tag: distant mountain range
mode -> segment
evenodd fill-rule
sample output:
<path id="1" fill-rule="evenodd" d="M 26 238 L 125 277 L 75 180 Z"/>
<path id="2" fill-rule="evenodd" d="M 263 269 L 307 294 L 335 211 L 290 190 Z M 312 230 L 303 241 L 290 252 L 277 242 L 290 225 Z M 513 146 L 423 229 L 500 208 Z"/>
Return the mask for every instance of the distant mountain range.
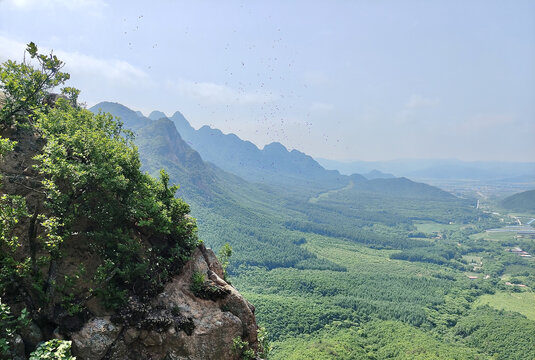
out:
<path id="1" fill-rule="evenodd" d="M 387 179 L 394 178 L 396 177 L 392 174 L 388 173 L 384 173 L 376 169 L 374 169 L 368 173 L 362 174 L 365 178 L 369 180 L 378 179 Z"/>
<path id="2" fill-rule="evenodd" d="M 342 186 L 346 180 L 339 172 L 326 170 L 311 157 L 297 150 L 288 151 L 283 145 L 277 142 L 270 143 L 261 149 L 249 141 L 244 141 L 234 134 L 224 134 L 220 130 L 204 126 L 197 130 L 193 128 L 180 112 L 175 112 L 169 119 L 174 122 L 178 131 L 186 142 L 199 152 L 204 160 L 212 163 L 224 170 L 237 175 L 249 181 L 262 183 L 267 182 L 274 184 L 286 184 L 294 182 L 298 179 L 308 185 L 331 186 Z M 154 111 L 148 117 L 154 121 L 166 116 L 162 112 Z"/>
<path id="3" fill-rule="evenodd" d="M 372 171 L 377 171 L 391 173 L 397 176 L 404 176 L 413 179 L 421 180 L 428 179 L 439 179 L 444 180 L 448 179 L 463 180 L 483 180 L 487 181 L 498 180 L 513 182 L 535 182 L 535 162 L 529 162 L 519 163 L 511 162 L 477 161 L 470 162 L 452 159 L 406 159 L 370 162 L 366 161 L 357 161 L 347 162 L 318 158 L 316 159 L 325 169 L 337 170 L 343 174 L 361 173 L 362 174 Z"/>
<path id="4" fill-rule="evenodd" d="M 311 157 L 297 150 L 288 151 L 284 146 L 276 142 L 270 144 L 261 149 L 249 141 L 244 141 L 234 134 L 224 134 L 219 130 L 204 126 L 197 130 L 193 128 L 180 112 L 176 112 L 169 119 L 162 112 L 154 111 L 147 117 L 118 103 L 102 102 L 89 109 L 95 112 L 103 110 L 121 118 L 125 126 L 135 132 L 136 140 L 144 167 L 153 172 L 160 168 L 167 168 L 182 186 L 188 186 L 195 196 L 210 198 L 219 193 L 226 193 L 230 187 L 236 193 L 236 188 L 245 186 L 242 179 L 249 182 L 268 185 L 294 192 L 300 189 L 310 193 L 326 191 L 345 187 L 352 183 L 353 191 L 390 194 L 420 198 L 432 198 L 441 199 L 452 198 L 451 194 L 432 186 L 414 182 L 406 178 L 395 178 L 394 175 L 373 169 L 363 174 L 341 175 L 337 170 L 327 170 Z M 221 185 L 221 179 L 225 179 L 225 185 Z"/>

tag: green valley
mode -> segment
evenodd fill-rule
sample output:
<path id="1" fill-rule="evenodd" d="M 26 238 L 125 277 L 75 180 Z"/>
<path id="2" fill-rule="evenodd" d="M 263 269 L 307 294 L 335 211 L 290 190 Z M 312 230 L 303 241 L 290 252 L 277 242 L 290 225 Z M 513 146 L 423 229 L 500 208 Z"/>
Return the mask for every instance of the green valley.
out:
<path id="1" fill-rule="evenodd" d="M 366 179 L 357 175 L 337 177 L 346 183 L 302 182 L 282 177 L 276 181 L 249 182 L 205 162 L 180 137 L 165 118 L 138 129 L 136 139 L 145 168 L 154 174 L 162 166 L 169 170 L 172 181 L 182 184 L 180 194 L 192 204 L 192 212 L 198 220 L 200 237 L 215 250 L 228 243 L 233 247 L 233 254 L 228 271 L 233 285 L 255 305 L 257 319 L 267 330 L 273 345 L 272 358 L 277 359 L 436 359 L 531 359 L 535 354 L 534 341 L 528 338 L 511 334 L 532 334 L 535 322 L 519 312 L 531 299 L 534 284 L 529 280 L 535 269 L 534 260 L 505 251 L 515 245 L 531 253 L 535 244 L 532 240 L 515 237 L 488 239 L 484 230 L 503 226 L 500 217 L 476 208 L 476 198 L 459 198 L 437 188 L 402 178 Z M 496 305 L 504 295 L 520 294 L 524 300 L 515 306 L 501 307 Z M 156 137 L 155 129 L 165 122 L 167 129 Z M 507 285 L 511 276 L 526 287 Z M 483 335 L 495 338 L 494 343 L 481 343 Z M 470 322 L 480 324 L 470 328 Z"/>

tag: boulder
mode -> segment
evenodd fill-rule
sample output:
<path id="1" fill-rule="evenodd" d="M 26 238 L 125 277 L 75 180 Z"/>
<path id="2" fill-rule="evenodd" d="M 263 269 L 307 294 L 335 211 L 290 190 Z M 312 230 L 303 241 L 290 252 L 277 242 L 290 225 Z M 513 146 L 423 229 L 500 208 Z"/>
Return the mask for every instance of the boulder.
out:
<path id="1" fill-rule="evenodd" d="M 114 343 L 122 329 L 122 327 L 113 324 L 108 317 L 104 317 L 100 318 L 94 318 L 88 321 L 81 330 L 72 335 L 72 343 L 73 353 L 81 360 L 99 360 L 103 358 L 112 344 Z"/>

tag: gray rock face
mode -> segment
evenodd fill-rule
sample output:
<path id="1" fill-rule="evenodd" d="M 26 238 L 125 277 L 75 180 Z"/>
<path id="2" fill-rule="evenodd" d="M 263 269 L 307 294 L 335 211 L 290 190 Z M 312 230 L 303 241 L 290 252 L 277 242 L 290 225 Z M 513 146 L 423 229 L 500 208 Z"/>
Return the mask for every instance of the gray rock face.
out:
<path id="1" fill-rule="evenodd" d="M 162 292 L 147 305 L 163 314 L 172 314 L 172 320 L 166 328 L 143 328 L 144 324 L 151 323 L 140 321 L 122 325 L 113 324 L 108 317 L 100 317 L 92 319 L 78 332 L 72 335 L 73 345 L 73 353 L 79 360 L 122 359 L 151 359 L 155 360 L 170 359 L 209 360 L 237 360 L 241 357 L 232 350 L 233 338 L 238 337 L 248 342 L 253 349 L 257 349 L 257 327 L 254 315 L 254 307 L 250 304 L 232 287 L 223 280 L 223 270 L 212 250 L 200 245 L 195 251 L 190 261 L 185 265 L 180 274 L 167 284 Z M 228 294 L 222 298 L 212 300 L 202 299 L 194 295 L 190 289 L 192 277 L 195 272 L 203 273 L 210 284 L 225 290 Z M 177 321 L 177 319 L 187 319 L 187 321 Z"/>
<path id="2" fill-rule="evenodd" d="M 72 342 L 73 352 L 78 358 L 86 360 L 101 360 L 107 352 L 110 346 L 114 343 L 123 327 L 121 327 L 113 324 L 109 319 L 109 317 L 103 317 L 101 318 L 94 318 L 87 322 L 81 330 L 72 335 Z"/>

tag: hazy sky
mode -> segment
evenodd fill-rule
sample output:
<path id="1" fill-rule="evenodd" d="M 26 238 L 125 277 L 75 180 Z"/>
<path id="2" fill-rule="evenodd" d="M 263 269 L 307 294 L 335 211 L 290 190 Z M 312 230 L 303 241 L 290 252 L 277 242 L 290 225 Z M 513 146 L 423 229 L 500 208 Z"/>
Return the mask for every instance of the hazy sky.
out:
<path id="1" fill-rule="evenodd" d="M 69 84 L 82 90 L 81 98 L 90 106 L 102 101 L 116 101 L 146 114 L 156 109 L 171 115 L 179 109 L 196 128 L 206 124 L 234 133 L 260 146 L 276 141 L 314 156 L 337 159 L 381 160 L 399 158 L 456 158 L 467 160 L 535 161 L 535 1 L 398 1 L 169 1 L 41 0 L 0 0 L 0 60 L 22 59 L 24 44 L 33 41 L 45 51 L 51 50 L 66 62 L 72 79 Z"/>

